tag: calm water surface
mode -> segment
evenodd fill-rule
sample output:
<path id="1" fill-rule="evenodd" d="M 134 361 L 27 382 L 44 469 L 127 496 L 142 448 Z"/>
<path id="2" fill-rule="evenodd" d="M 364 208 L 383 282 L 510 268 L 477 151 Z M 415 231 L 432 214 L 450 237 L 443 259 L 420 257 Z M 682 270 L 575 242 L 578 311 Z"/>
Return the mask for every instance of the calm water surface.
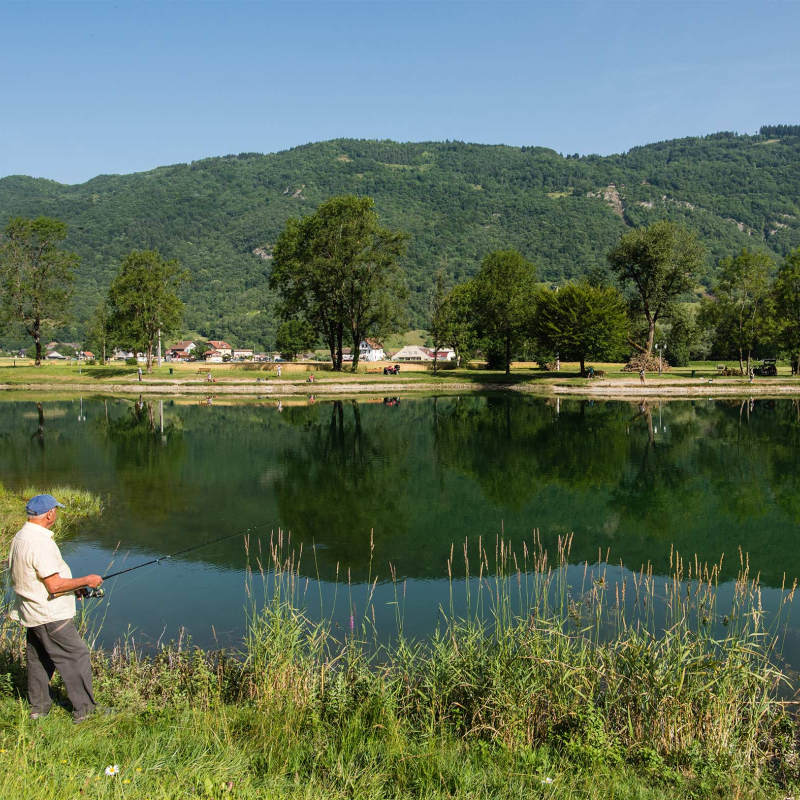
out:
<path id="1" fill-rule="evenodd" d="M 62 483 L 84 487 L 103 495 L 107 508 L 101 520 L 87 523 L 61 545 L 75 575 L 133 565 L 251 525 L 269 524 L 259 532 L 265 546 L 272 528 L 291 531 L 292 548 L 303 548 L 300 573 L 309 579 L 309 607 L 318 613 L 320 602 L 345 625 L 352 607 L 364 606 L 369 578 L 378 578 L 375 606 L 379 630 L 394 629 L 395 610 L 389 563 L 406 586 L 405 630 L 421 636 L 435 627 L 439 606 L 449 607 L 448 556 L 466 540 L 493 542 L 500 530 L 518 546 L 538 528 L 544 545 L 554 552 L 558 536 L 575 532 L 571 561 L 597 561 L 598 553 L 633 570 L 650 561 L 656 573 L 668 573 L 671 547 L 711 563 L 725 553 L 723 578 L 735 579 L 740 545 L 767 587 L 766 604 L 774 603 L 784 578 L 800 577 L 800 481 L 800 405 L 793 400 L 639 402 L 554 401 L 504 395 L 305 403 L 248 402 L 206 405 L 185 399 L 139 403 L 120 399 L 42 400 L 44 423 L 40 430 L 37 402 L 0 401 L 0 479 L 11 488 Z M 108 642 L 133 629 L 142 641 L 175 638 L 183 625 L 199 645 L 228 644 L 240 637 L 244 628 L 246 552 L 237 538 L 108 583 L 111 595 L 104 604 L 103 641 Z M 788 656 L 800 664 L 797 631 L 790 627 Z M 370 574 L 370 536 L 375 546 Z"/>

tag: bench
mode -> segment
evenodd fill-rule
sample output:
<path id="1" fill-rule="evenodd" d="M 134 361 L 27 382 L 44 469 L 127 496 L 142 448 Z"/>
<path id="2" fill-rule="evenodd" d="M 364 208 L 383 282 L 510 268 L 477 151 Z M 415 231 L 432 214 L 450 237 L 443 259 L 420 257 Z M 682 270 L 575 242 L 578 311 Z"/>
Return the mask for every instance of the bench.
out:
<path id="1" fill-rule="evenodd" d="M 211 370 L 210 368 L 200 368 L 197 370 L 198 374 L 210 374 Z"/>
<path id="2" fill-rule="evenodd" d="M 726 369 L 726 365 L 724 364 L 718 364 L 717 363 L 716 368 L 718 372 L 722 372 Z"/>

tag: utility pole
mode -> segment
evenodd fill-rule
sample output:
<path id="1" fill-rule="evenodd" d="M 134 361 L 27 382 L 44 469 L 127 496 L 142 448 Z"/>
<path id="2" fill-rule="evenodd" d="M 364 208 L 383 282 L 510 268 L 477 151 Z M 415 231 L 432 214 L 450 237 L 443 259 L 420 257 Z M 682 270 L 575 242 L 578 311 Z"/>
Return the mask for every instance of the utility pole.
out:
<path id="1" fill-rule="evenodd" d="M 161 367 L 162 365 L 162 358 L 161 335 L 161 331 L 159 327 L 158 332 L 158 366 Z"/>

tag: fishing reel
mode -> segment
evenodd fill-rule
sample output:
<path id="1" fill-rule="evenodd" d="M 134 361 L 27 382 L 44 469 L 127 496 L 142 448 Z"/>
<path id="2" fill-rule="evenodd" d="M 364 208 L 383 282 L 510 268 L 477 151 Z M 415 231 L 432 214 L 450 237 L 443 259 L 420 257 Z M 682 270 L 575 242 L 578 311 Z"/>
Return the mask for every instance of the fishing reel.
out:
<path id="1" fill-rule="evenodd" d="M 84 590 L 85 594 L 83 596 L 87 599 L 97 599 L 105 597 L 105 591 L 102 587 L 90 588 L 86 587 Z"/>

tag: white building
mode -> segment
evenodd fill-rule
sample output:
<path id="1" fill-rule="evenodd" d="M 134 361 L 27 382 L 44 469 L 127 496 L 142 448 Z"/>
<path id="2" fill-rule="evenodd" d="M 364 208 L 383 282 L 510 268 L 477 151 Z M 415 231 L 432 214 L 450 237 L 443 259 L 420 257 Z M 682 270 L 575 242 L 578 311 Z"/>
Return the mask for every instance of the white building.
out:
<path id="1" fill-rule="evenodd" d="M 232 349 L 232 359 L 238 360 L 253 359 L 254 355 L 254 351 L 251 349 Z"/>
<path id="2" fill-rule="evenodd" d="M 455 351 L 450 348 L 439 348 L 438 353 L 432 348 L 422 348 L 428 353 L 432 360 L 436 360 L 440 362 L 445 361 L 454 361 L 456 357 Z"/>
<path id="3" fill-rule="evenodd" d="M 433 359 L 424 348 L 413 345 L 406 345 L 392 357 L 392 361 L 433 361 Z"/>
<path id="4" fill-rule="evenodd" d="M 385 359 L 385 355 L 383 347 L 381 343 L 374 339 L 367 338 L 361 341 L 359 351 L 360 349 L 359 358 L 362 361 L 381 361 Z"/>

